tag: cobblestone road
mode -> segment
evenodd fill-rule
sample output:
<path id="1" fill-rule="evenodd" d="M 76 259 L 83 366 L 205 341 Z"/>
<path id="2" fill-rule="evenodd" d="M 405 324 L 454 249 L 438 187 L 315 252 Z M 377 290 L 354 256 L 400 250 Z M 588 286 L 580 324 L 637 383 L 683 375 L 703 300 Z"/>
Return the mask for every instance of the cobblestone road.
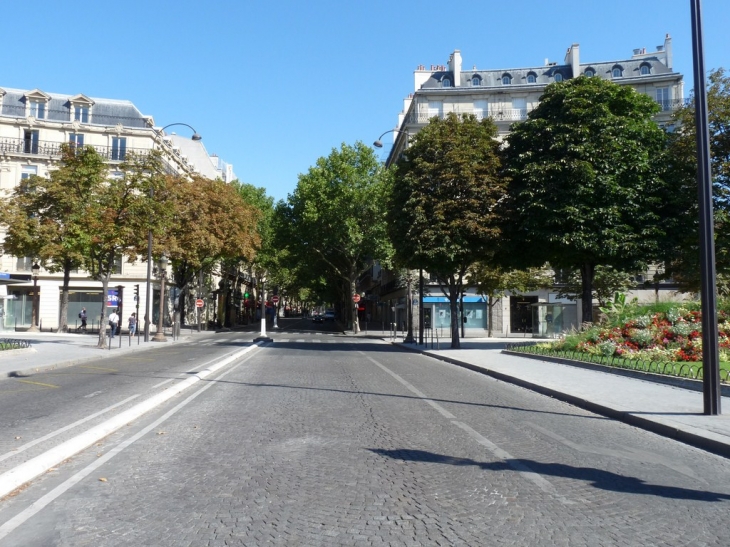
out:
<path id="1" fill-rule="evenodd" d="M 321 344 L 304 334 L 263 349 L 222 377 L 207 382 L 206 390 L 158 425 L 153 422 L 191 393 L 43 478 L 9 501 L 0 513 L 3 522 L 89 465 L 101 454 L 108 454 L 146 426 L 151 430 L 78 482 L 0 541 L 0 545 L 121 546 L 328 545 L 369 546 L 464 545 L 567 546 L 730 545 L 727 517 L 730 507 L 730 465 L 729 461 L 469 371 L 367 340 L 333 338 Z"/>

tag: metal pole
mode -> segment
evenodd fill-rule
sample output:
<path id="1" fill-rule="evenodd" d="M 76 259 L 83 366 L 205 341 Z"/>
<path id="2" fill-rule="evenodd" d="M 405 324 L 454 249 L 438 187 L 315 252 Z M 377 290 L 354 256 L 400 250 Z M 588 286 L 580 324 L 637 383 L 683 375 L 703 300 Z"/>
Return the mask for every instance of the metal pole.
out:
<path id="1" fill-rule="evenodd" d="M 412 271 L 408 270 L 407 277 L 407 290 L 408 292 L 406 300 L 407 309 L 406 312 L 407 330 L 407 334 L 404 339 L 404 343 L 414 343 L 415 341 L 413 337 L 413 329 L 412 296 L 411 275 Z"/>
<path id="2" fill-rule="evenodd" d="M 153 341 L 158 342 L 166 342 L 167 340 L 164 334 L 163 318 L 164 314 L 164 305 L 165 287 L 166 273 L 164 268 L 161 273 L 160 282 L 160 296 L 159 313 L 157 331 L 154 337 L 153 336 Z"/>
<path id="3" fill-rule="evenodd" d="M 423 303 L 424 295 L 424 289 L 423 268 L 420 268 L 419 273 L 419 341 L 419 345 L 424 345 L 424 307 Z"/>
<path id="4" fill-rule="evenodd" d="M 148 232 L 147 266 L 146 285 L 145 315 L 144 316 L 144 341 L 149 343 L 150 331 L 150 300 L 151 284 L 152 262 L 152 233 L 150 229 Z"/>
<path id="5" fill-rule="evenodd" d="M 701 0 L 691 0 L 695 104 L 700 222 L 701 292 L 703 359 L 703 385 L 704 415 L 719 415 L 721 411 L 721 397 L 719 367 L 719 348 L 717 317 L 715 255 L 713 215 L 713 200 L 709 137 L 707 98 L 705 76 L 701 12 Z"/>
<path id="6" fill-rule="evenodd" d="M 199 276 L 198 294 L 198 298 L 202 298 L 203 274 L 203 270 L 201 265 Z M 202 331 L 201 322 L 202 308 L 198 307 L 197 310 L 198 320 L 197 331 L 200 332 Z"/>
<path id="7" fill-rule="evenodd" d="M 265 283 L 262 278 L 261 302 L 261 330 L 260 337 L 266 337 L 266 320 L 265 315 L 266 311 L 265 304 Z"/>

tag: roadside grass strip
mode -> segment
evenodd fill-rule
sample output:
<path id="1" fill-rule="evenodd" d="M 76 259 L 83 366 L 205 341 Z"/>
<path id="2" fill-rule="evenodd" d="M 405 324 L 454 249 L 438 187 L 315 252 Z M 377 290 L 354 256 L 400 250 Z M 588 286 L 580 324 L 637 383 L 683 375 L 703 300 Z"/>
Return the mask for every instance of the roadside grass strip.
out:
<path id="1" fill-rule="evenodd" d="M 203 364 L 208 367 L 196 373 L 185 380 L 172 386 L 110 419 L 26 462 L 0 475 L 0 498 L 7 496 L 25 484 L 78 453 L 137 419 L 156 407 L 181 393 L 188 388 L 229 364 L 233 362 L 260 345 L 254 344 L 224 358 L 213 365 Z"/>

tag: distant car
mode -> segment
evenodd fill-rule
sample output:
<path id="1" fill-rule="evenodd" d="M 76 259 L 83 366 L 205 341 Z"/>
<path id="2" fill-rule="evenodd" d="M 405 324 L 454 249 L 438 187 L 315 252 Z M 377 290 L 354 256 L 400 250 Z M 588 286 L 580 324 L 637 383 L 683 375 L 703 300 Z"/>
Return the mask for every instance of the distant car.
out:
<path id="1" fill-rule="evenodd" d="M 315 323 L 321 323 L 324 321 L 324 317 L 322 315 L 318 314 L 314 314 L 312 317 L 312 321 Z"/>
<path id="2" fill-rule="evenodd" d="M 329 309 L 325 311 L 324 316 L 324 321 L 334 321 L 335 319 L 335 314 L 334 310 Z"/>

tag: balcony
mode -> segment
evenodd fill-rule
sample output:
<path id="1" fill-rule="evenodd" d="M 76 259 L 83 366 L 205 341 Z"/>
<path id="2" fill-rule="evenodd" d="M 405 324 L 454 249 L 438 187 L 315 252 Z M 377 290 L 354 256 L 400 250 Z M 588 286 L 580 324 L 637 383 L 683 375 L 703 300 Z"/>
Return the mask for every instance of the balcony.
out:
<path id="1" fill-rule="evenodd" d="M 487 111 L 479 110 L 466 110 L 460 111 L 456 110 L 450 111 L 458 115 L 470 114 L 475 116 L 478 121 L 490 116 L 496 122 L 506 121 L 507 122 L 521 121 L 527 119 L 528 109 L 524 108 L 517 109 L 507 108 L 494 108 Z M 444 118 L 449 112 L 409 112 L 404 123 L 409 124 L 426 124 L 433 117 Z"/>
<path id="2" fill-rule="evenodd" d="M 693 105 L 693 99 L 679 98 L 681 99 L 672 99 L 664 100 L 656 99 L 656 101 L 660 106 L 662 112 L 673 111 L 678 110 L 684 107 Z"/>
<path id="3" fill-rule="evenodd" d="M 40 141 L 40 140 L 17 138 L 2 138 L 0 141 L 0 154 L 9 155 L 23 155 L 53 157 L 60 157 L 61 153 L 61 142 Z M 125 157 L 127 153 L 133 153 L 136 155 L 143 155 L 149 153 L 151 149 L 138 149 L 125 147 L 119 148 L 109 146 L 91 145 L 105 161 L 124 161 Z"/>

